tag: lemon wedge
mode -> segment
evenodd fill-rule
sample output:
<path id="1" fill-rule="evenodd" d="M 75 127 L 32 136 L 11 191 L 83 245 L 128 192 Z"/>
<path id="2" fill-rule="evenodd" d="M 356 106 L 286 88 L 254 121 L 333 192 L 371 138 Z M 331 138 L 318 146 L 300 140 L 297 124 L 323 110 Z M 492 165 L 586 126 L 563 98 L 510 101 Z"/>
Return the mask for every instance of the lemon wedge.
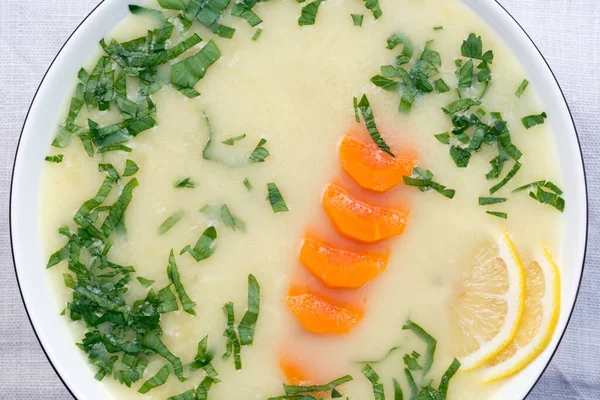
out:
<path id="1" fill-rule="evenodd" d="M 513 242 L 507 233 L 504 233 L 496 243 L 483 248 L 476 257 L 474 267 L 470 275 L 462 283 L 452 304 L 455 321 L 456 346 L 461 364 L 461 372 L 469 371 L 479 367 L 494 357 L 509 345 L 517 333 L 525 308 L 525 270 Z"/>
<path id="2" fill-rule="evenodd" d="M 481 372 L 482 381 L 490 383 L 511 376 L 521 371 L 528 365 L 546 348 L 552 337 L 559 319 L 561 295 L 560 278 L 560 272 L 554 260 L 545 247 L 536 258 L 539 262 L 535 261 L 526 266 L 526 305 L 523 317 L 517 333 L 513 341 L 501 352 L 489 361 Z"/>

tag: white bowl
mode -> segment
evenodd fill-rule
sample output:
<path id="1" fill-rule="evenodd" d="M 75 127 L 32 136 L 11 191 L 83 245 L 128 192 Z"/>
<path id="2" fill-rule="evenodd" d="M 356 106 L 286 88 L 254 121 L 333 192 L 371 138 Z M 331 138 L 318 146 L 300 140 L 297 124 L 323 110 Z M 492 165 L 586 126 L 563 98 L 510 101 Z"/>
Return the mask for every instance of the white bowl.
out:
<path id="1" fill-rule="evenodd" d="M 54 296 L 44 269 L 46 262 L 42 250 L 42 239 L 39 233 L 39 212 L 40 180 L 46 154 L 58 123 L 58 117 L 65 101 L 71 94 L 78 69 L 94 54 L 97 44 L 119 21 L 128 15 L 127 2 L 120 0 L 104 0 L 80 25 L 65 44 L 46 73 L 30 107 L 21 135 L 14 167 L 11 194 L 10 223 L 13 257 L 21 292 L 31 323 L 44 350 L 54 368 L 73 395 L 80 400 L 104 400 L 114 398 L 102 383 L 96 381 L 84 355 L 73 343 L 73 338 L 54 301 L 47 301 Z M 510 48 L 523 66 L 542 99 L 543 107 L 552 118 L 548 120 L 552 125 L 563 173 L 566 205 L 565 216 L 565 240 L 562 251 L 562 310 L 556 333 L 548 348 L 525 370 L 506 384 L 494 399 L 524 399 L 535 384 L 550 361 L 566 328 L 573 309 L 580 284 L 586 247 L 588 210 L 585 176 L 581 151 L 573 120 L 561 90 L 551 70 L 531 39 L 506 10 L 494 0 L 464 0 L 466 4 L 496 32 Z M 136 0 L 131 3 L 143 3 Z"/>

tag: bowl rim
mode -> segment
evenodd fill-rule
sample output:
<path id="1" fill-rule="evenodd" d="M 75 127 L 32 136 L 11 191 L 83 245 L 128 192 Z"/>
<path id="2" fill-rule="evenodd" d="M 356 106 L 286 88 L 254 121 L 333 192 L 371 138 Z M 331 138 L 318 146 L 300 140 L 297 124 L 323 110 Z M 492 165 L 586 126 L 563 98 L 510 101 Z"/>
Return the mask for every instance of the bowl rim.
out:
<path id="1" fill-rule="evenodd" d="M 589 190 L 584 157 L 578 130 L 570 107 L 563 90 L 555 74 L 547 60 L 533 39 L 513 15 L 497 0 L 490 0 L 499 6 L 501 10 L 509 16 L 512 21 L 522 32 L 535 49 L 543 61 L 559 91 L 570 118 L 578 148 L 582 167 L 583 179 L 583 189 L 585 196 L 585 229 L 582 260 L 579 279 L 571 308 L 564 327 L 545 365 L 541 370 L 532 385 L 523 398 L 525 400 L 537 385 L 550 365 L 565 335 L 571 321 L 580 292 L 582 284 L 589 241 Z M 8 218 L 10 246 L 13 267 L 20 296 L 29 322 L 39 345 L 50 365 L 64 386 L 74 399 L 79 399 L 58 370 L 43 344 L 39 334 L 35 327 L 23 293 L 21 282 L 16 264 L 13 234 L 13 194 L 15 173 L 17 164 L 17 159 L 21 145 L 23 134 L 29 118 L 31 110 L 41 88 L 54 64 L 72 38 L 79 30 L 107 0 L 101 0 L 89 12 L 67 37 L 48 66 L 37 87 L 27 110 L 14 153 L 9 194 Z"/>

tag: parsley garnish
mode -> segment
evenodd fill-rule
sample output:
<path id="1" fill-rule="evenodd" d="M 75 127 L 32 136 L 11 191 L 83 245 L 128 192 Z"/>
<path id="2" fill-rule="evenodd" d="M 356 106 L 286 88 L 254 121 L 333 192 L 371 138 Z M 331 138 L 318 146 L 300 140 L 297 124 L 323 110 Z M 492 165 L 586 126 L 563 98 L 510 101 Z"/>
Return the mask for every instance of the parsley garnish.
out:
<path id="1" fill-rule="evenodd" d="M 187 177 L 179 180 L 174 183 L 173 187 L 176 188 L 194 188 L 196 187 L 196 183 L 192 181 L 191 182 L 191 177 Z"/>
<path id="2" fill-rule="evenodd" d="M 235 143 L 236 142 L 241 140 L 245 138 L 246 136 L 246 134 L 242 134 L 242 135 L 234 137 L 229 138 L 221 142 L 222 143 L 229 146 L 233 146 Z"/>
<path id="3" fill-rule="evenodd" d="M 369 364 L 366 364 L 362 370 L 363 375 L 371 382 L 373 388 L 374 400 L 385 400 L 385 396 L 383 384 L 379 383 L 379 376 L 373 369 Z"/>
<path id="4" fill-rule="evenodd" d="M 364 14 L 351 14 L 354 26 L 358 26 L 361 27 L 363 23 Z"/>
<path id="5" fill-rule="evenodd" d="M 155 352 L 170 362 L 178 379 L 183 382 L 185 379 L 183 375 L 183 366 L 180 359 L 170 352 L 167 348 L 162 342 L 157 334 L 153 332 L 150 332 L 146 334 L 142 343 L 142 346 L 151 350 Z"/>
<path id="6" fill-rule="evenodd" d="M 170 371 L 168 365 L 165 365 L 152 377 L 146 381 L 144 383 L 139 389 L 138 392 L 144 394 L 155 388 L 164 384 L 167 380 L 170 374 Z"/>
<path id="7" fill-rule="evenodd" d="M 252 162 L 264 162 L 265 160 L 270 154 L 269 151 L 263 145 L 267 143 L 267 139 L 261 138 L 259 142 L 248 159 Z"/>
<path id="8" fill-rule="evenodd" d="M 471 151 L 469 149 L 463 148 L 456 146 L 451 146 L 449 152 L 457 167 L 462 168 L 467 167 L 470 160 L 471 155 Z"/>
<path id="9" fill-rule="evenodd" d="M 298 20 L 298 25 L 303 26 L 310 25 L 314 25 L 317 15 L 319 7 L 324 0 L 315 0 L 310 3 L 302 8 L 301 15 Z"/>
<path id="10" fill-rule="evenodd" d="M 57 154 L 59 155 L 47 156 L 45 157 L 45 161 L 53 163 L 61 163 L 63 159 L 63 155 L 61 154 Z"/>
<path id="11" fill-rule="evenodd" d="M 242 319 L 238 327 L 239 336 L 241 345 L 251 345 L 253 341 L 255 329 L 259 314 L 260 308 L 260 287 L 255 277 L 251 273 L 248 277 L 248 308 Z"/>
<path id="12" fill-rule="evenodd" d="M 450 136 L 448 132 L 443 132 L 445 133 L 442 133 L 434 135 L 435 137 L 440 143 L 445 144 L 449 144 L 450 142 Z"/>
<path id="13" fill-rule="evenodd" d="M 507 219 L 508 215 L 508 214 L 504 212 L 490 211 L 486 211 L 486 215 L 487 214 L 498 217 L 498 218 Z"/>
<path id="14" fill-rule="evenodd" d="M 437 345 L 437 341 L 421 327 L 417 324 L 409 320 L 402 327 L 403 330 L 410 330 L 417 335 L 420 339 L 424 341 L 426 346 L 425 360 L 422 367 L 423 375 L 426 375 L 430 370 L 434 360 L 434 356 Z"/>
<path id="15" fill-rule="evenodd" d="M 109 237 L 114 230 L 119 226 L 122 226 L 125 211 L 133 197 L 133 189 L 138 186 L 138 182 L 136 178 L 133 178 L 125 185 L 120 195 L 115 202 L 110 208 L 109 212 L 101 228 L 102 232 L 105 237 Z"/>
<path id="16" fill-rule="evenodd" d="M 353 379 L 350 375 L 346 375 L 323 385 L 309 385 L 305 386 L 297 385 L 290 385 L 284 384 L 284 390 L 287 395 L 304 394 L 314 392 L 326 392 L 331 390 L 345 383 L 352 381 Z M 276 399 L 275 397 L 270 399 Z"/>
<path id="17" fill-rule="evenodd" d="M 520 187 L 512 191 L 517 192 L 527 190 L 530 197 L 542 204 L 547 204 L 552 206 L 562 213 L 564 211 L 565 201 L 561 196 L 564 192 L 556 185 L 549 181 L 537 181 Z"/>
<path id="18" fill-rule="evenodd" d="M 364 0 L 366 8 L 371 11 L 375 19 L 379 19 L 382 15 L 382 11 L 379 4 L 379 0 Z"/>
<path id="19" fill-rule="evenodd" d="M 179 271 L 175 259 L 174 254 L 172 248 L 168 260 L 167 274 L 169 279 L 174 286 L 184 311 L 192 315 L 196 315 L 196 314 L 193 308 L 197 304 L 191 300 L 183 286 L 181 282 Z"/>
<path id="20" fill-rule="evenodd" d="M 455 190 L 451 189 L 447 189 L 445 186 L 433 181 L 433 172 L 417 167 L 413 168 L 413 173 L 412 177 L 403 176 L 403 180 L 406 185 L 418 187 L 422 192 L 432 189 L 446 197 L 452 199 L 455 194 Z"/>
<path id="21" fill-rule="evenodd" d="M 521 120 L 523 125 L 526 129 L 530 129 L 530 128 L 540 124 L 543 124 L 545 119 L 547 118 L 547 114 L 544 112 L 540 113 L 542 114 L 536 115 L 530 115 L 522 118 Z"/>
<path id="22" fill-rule="evenodd" d="M 443 26 L 439 25 L 440 26 L 434 26 L 433 30 L 435 31 L 442 30 L 443 30 Z"/>
<path id="23" fill-rule="evenodd" d="M 184 211 L 177 211 L 166 219 L 160 226 L 158 229 L 158 234 L 161 235 L 165 234 L 168 231 L 176 224 L 181 220 L 184 215 Z"/>
<path id="24" fill-rule="evenodd" d="M 126 160 L 126 165 L 123 173 L 123 177 L 128 177 L 134 175 L 139 169 L 139 168 L 135 162 L 129 159 Z"/>
<path id="25" fill-rule="evenodd" d="M 233 353 L 234 359 L 235 370 L 240 370 L 242 367 L 240 351 L 241 351 L 241 344 L 238 337 L 234 327 L 235 320 L 234 309 L 234 304 L 231 302 L 229 302 L 224 305 L 223 310 L 225 312 L 227 320 L 227 325 L 225 330 L 223 334 L 227 339 L 226 347 L 226 351 L 221 358 L 228 359 Z"/>
<path id="26" fill-rule="evenodd" d="M 187 4 L 186 0 L 158 0 L 159 5 L 163 8 L 168 9 L 181 10 L 185 10 L 187 6 Z"/>
<path id="27" fill-rule="evenodd" d="M 524 79 L 518 88 L 515 93 L 516 97 L 520 98 L 528 86 L 529 82 L 527 79 Z"/>
<path id="28" fill-rule="evenodd" d="M 224 204 L 220 206 L 208 205 L 204 206 L 200 211 L 208 215 L 211 220 L 215 222 L 220 218 L 224 224 L 226 226 L 234 230 L 234 231 L 238 229 L 244 233 L 246 229 L 246 224 L 239 218 L 231 213 L 227 205 Z"/>
<path id="29" fill-rule="evenodd" d="M 146 287 L 147 288 L 152 285 L 155 281 L 144 278 L 140 276 L 136 277 L 136 278 L 142 286 Z"/>
<path id="30" fill-rule="evenodd" d="M 268 198 L 274 213 L 286 212 L 290 210 L 289 209 L 278 188 L 276 184 L 272 182 L 267 183 L 268 194 Z"/>
<path id="31" fill-rule="evenodd" d="M 495 193 L 507 184 L 517 173 L 520 169 L 522 165 L 522 164 L 517 161 L 516 161 L 513 167 L 501 182 L 491 188 L 490 189 L 490 194 L 494 194 Z"/>
<path id="32" fill-rule="evenodd" d="M 196 243 L 192 249 L 190 245 L 184 247 L 179 254 L 181 255 L 187 252 L 198 262 L 205 259 L 209 258 L 213 254 L 216 249 L 217 232 L 215 228 L 211 226 L 205 230 L 199 239 Z"/>
<path id="33" fill-rule="evenodd" d="M 262 28 L 258 28 L 252 38 L 253 41 L 257 41 L 260 36 L 261 35 L 263 30 Z"/>
<path id="34" fill-rule="evenodd" d="M 120 181 L 120 177 L 118 173 L 112 164 L 99 164 L 98 167 L 99 172 L 107 172 L 110 177 L 116 182 Z"/>
<path id="35" fill-rule="evenodd" d="M 214 41 L 209 41 L 198 53 L 184 60 L 173 65 L 171 71 L 171 82 L 175 88 L 179 90 L 188 97 L 195 97 L 200 94 L 194 90 L 194 86 L 198 81 L 204 77 L 208 68 L 220 58 L 221 54 Z"/>
<path id="36" fill-rule="evenodd" d="M 370 104 L 366 95 L 363 95 L 358 105 L 359 110 L 360 110 L 366 125 L 368 131 L 371 137 L 380 149 L 389 155 L 395 157 L 391 150 L 389 146 L 381 136 L 377 128 L 372 110 Z"/>
<path id="37" fill-rule="evenodd" d="M 503 203 L 507 201 L 507 198 L 489 197 L 479 197 L 479 199 L 478 203 L 482 206 Z"/>
<path id="38" fill-rule="evenodd" d="M 459 112 L 465 111 L 474 106 L 481 104 L 481 100 L 474 98 L 467 98 L 463 99 L 460 99 L 451 103 L 442 109 L 446 114 L 451 116 Z"/>
<path id="39" fill-rule="evenodd" d="M 251 27 L 253 27 L 263 22 L 261 18 L 249 7 L 244 3 L 250 3 L 254 4 L 257 2 L 253 0 L 247 1 L 240 3 L 234 4 L 231 10 L 231 15 L 239 17 L 245 19 Z"/>
<path id="40" fill-rule="evenodd" d="M 253 187 L 248 178 L 245 178 L 243 182 L 244 185 L 248 191 L 251 191 Z"/>

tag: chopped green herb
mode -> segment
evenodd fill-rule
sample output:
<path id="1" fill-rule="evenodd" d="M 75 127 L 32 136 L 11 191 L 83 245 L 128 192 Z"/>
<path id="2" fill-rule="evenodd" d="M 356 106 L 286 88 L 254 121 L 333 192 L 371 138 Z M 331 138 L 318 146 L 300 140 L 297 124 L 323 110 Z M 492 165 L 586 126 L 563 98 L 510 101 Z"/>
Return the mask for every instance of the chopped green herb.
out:
<path id="1" fill-rule="evenodd" d="M 459 88 L 468 88 L 472 86 L 473 70 L 473 60 L 469 60 L 463 64 L 457 72 L 459 82 L 458 85 Z"/>
<path id="2" fill-rule="evenodd" d="M 315 0 L 310 3 L 302 8 L 301 15 L 298 20 L 298 25 L 303 26 L 310 25 L 314 25 L 317 15 L 319 7 L 324 0 Z"/>
<path id="3" fill-rule="evenodd" d="M 326 392 L 331 390 L 345 383 L 352 381 L 353 379 L 350 375 L 346 375 L 323 385 L 309 385 L 305 386 L 297 385 L 290 385 L 284 384 L 284 390 L 287 395 L 302 394 L 314 392 Z"/>
<path id="4" fill-rule="evenodd" d="M 451 364 L 442 376 L 438 390 L 444 397 L 448 395 L 447 394 L 449 383 L 452 377 L 456 374 L 459 369 L 461 365 L 457 359 L 453 359 Z"/>
<path id="5" fill-rule="evenodd" d="M 447 115 L 451 115 L 455 114 L 459 112 L 465 111 L 474 106 L 481 104 L 481 100 L 474 98 L 466 98 L 464 99 L 460 99 L 451 103 L 447 106 L 442 108 L 442 109 Z"/>
<path id="6" fill-rule="evenodd" d="M 376 400 L 385 400 L 385 396 L 383 384 L 379 382 L 380 377 L 372 368 L 369 364 L 366 364 L 362 370 L 363 375 L 371 382 L 373 390 L 374 398 Z"/>
<path id="7" fill-rule="evenodd" d="M 259 142 L 248 159 L 252 162 L 264 162 L 265 160 L 270 154 L 269 152 L 263 145 L 267 143 L 267 139 L 261 138 Z"/>
<path id="8" fill-rule="evenodd" d="M 263 30 L 262 28 L 258 28 L 252 38 L 253 41 L 257 41 L 261 34 L 262 34 Z"/>
<path id="9" fill-rule="evenodd" d="M 167 348 L 162 342 L 155 332 L 149 331 L 145 336 L 142 343 L 143 347 L 147 348 L 157 353 L 171 363 L 172 367 L 173 365 L 174 372 L 178 379 L 183 382 L 185 379 L 183 375 L 183 366 L 180 359 L 171 353 Z"/>
<path id="10" fill-rule="evenodd" d="M 98 166 L 99 172 L 107 172 L 110 177 L 116 182 L 120 181 L 120 177 L 118 173 L 112 164 L 99 164 Z"/>
<path id="11" fill-rule="evenodd" d="M 358 101 L 356 97 L 353 97 L 353 104 L 355 120 L 358 123 L 360 123 L 360 119 L 358 105 Z"/>
<path id="12" fill-rule="evenodd" d="M 450 87 L 446 84 L 444 80 L 440 78 L 434 81 L 434 87 L 437 93 L 445 93 L 449 91 L 450 89 Z"/>
<path id="13" fill-rule="evenodd" d="M 503 212 L 490 211 L 486 211 L 487 214 L 498 217 L 503 219 L 507 219 L 507 213 Z"/>
<path id="14" fill-rule="evenodd" d="M 490 194 L 494 194 L 495 193 L 507 184 L 517 173 L 520 169 L 522 165 L 517 161 L 515 163 L 513 167 L 502 181 L 490 189 Z"/>
<path id="15" fill-rule="evenodd" d="M 129 159 L 126 160 L 126 165 L 123 173 L 123 177 L 128 177 L 134 175 L 139 169 L 139 168 L 136 163 Z"/>
<path id="16" fill-rule="evenodd" d="M 450 142 L 450 136 L 448 132 L 443 132 L 445 133 L 442 133 L 434 135 L 435 137 L 440 143 L 445 144 L 449 144 Z"/>
<path id="17" fill-rule="evenodd" d="M 522 186 L 512 191 L 517 192 L 525 190 L 529 190 L 529 196 L 542 204 L 547 204 L 552 206 L 561 212 L 564 212 L 565 201 L 561 196 L 564 192 L 556 185 L 549 181 L 539 181 L 526 185 Z"/>
<path id="18" fill-rule="evenodd" d="M 394 400 L 404 400 L 404 397 L 402 389 L 398 381 L 394 378 L 393 377 L 394 396 Z"/>
<path id="19" fill-rule="evenodd" d="M 251 191 L 253 187 L 248 178 L 245 178 L 243 182 L 244 185 L 248 191 Z"/>
<path id="20" fill-rule="evenodd" d="M 382 11 L 379 4 L 379 0 L 364 0 L 366 8 L 371 11 L 375 19 L 379 19 L 382 15 Z"/>
<path id="21" fill-rule="evenodd" d="M 192 315 L 196 315 L 196 314 L 193 308 L 197 304 L 191 300 L 183 286 L 181 282 L 179 271 L 175 259 L 174 254 L 172 248 L 168 260 L 167 274 L 169 279 L 174 286 L 184 311 Z"/>
<path id="22" fill-rule="evenodd" d="M 246 229 L 246 224 L 240 219 L 236 216 L 231 213 L 227 205 L 223 204 L 220 209 L 220 215 L 223 222 L 226 226 L 234 230 L 234 231 L 238 229 L 244 233 Z"/>
<path id="23" fill-rule="evenodd" d="M 104 222 L 101 227 L 102 232 L 107 239 L 118 226 L 122 226 L 125 211 L 133 197 L 133 189 L 138 186 L 138 182 L 136 178 L 133 178 L 125 185 L 121 193 L 115 202 L 110 208 L 109 212 Z"/>
<path id="24" fill-rule="evenodd" d="M 377 128 L 372 110 L 370 104 L 366 95 L 363 95 L 358 105 L 366 125 L 368 131 L 371 137 L 380 149 L 389 155 L 395 157 L 390 148 L 385 141 L 381 136 Z"/>
<path id="25" fill-rule="evenodd" d="M 516 97 L 520 98 L 521 97 L 528 86 L 529 85 L 529 81 L 526 79 L 524 79 L 518 88 L 515 93 Z"/>
<path id="26" fill-rule="evenodd" d="M 364 15 L 362 14 L 351 14 L 354 26 L 362 26 L 363 22 Z"/>
<path id="27" fill-rule="evenodd" d="M 110 145 L 102 148 L 98 150 L 98 153 L 104 153 L 112 151 L 122 151 L 130 153 L 132 150 L 131 148 L 121 144 L 113 144 L 115 145 Z"/>
<path id="28" fill-rule="evenodd" d="M 169 217 L 162 223 L 158 229 L 158 234 L 161 235 L 165 234 L 168 231 L 176 224 L 181 220 L 184 215 L 184 211 L 177 211 Z"/>
<path id="29" fill-rule="evenodd" d="M 462 168 L 467 167 L 470 160 L 471 154 L 471 150 L 467 149 L 456 146 L 452 146 L 449 151 L 451 156 L 455 163 L 457 167 Z"/>
<path id="30" fill-rule="evenodd" d="M 207 400 L 208 398 L 208 393 L 213 384 L 216 383 L 215 379 L 209 376 L 206 376 L 197 388 L 195 393 L 196 397 L 196 400 Z"/>
<path id="31" fill-rule="evenodd" d="M 220 58 L 221 54 L 214 41 L 209 41 L 198 53 L 188 58 L 173 65 L 171 71 L 171 82 L 174 86 L 188 97 L 195 97 L 196 91 L 188 91 L 194 88 L 195 84 L 204 77 L 208 68 Z"/>
<path id="32" fill-rule="evenodd" d="M 206 336 L 198 343 L 197 350 L 197 354 L 194 359 L 194 361 L 188 366 L 193 370 L 203 369 L 208 376 L 215 380 L 215 382 L 218 382 L 218 374 L 214 368 L 211 363 L 214 357 L 213 353 L 208 351 L 208 336 Z"/>
<path id="33" fill-rule="evenodd" d="M 146 287 L 147 288 L 152 285 L 155 281 L 154 280 L 150 280 L 139 276 L 136 278 L 142 286 Z"/>
<path id="34" fill-rule="evenodd" d="M 335 398 L 342 398 L 343 396 L 338 390 L 334 388 L 332 391 L 331 395 L 332 399 Z"/>
<path id="35" fill-rule="evenodd" d="M 242 319 L 238 327 L 239 336 L 241 345 L 251 345 L 253 341 L 255 329 L 259 314 L 260 308 L 260 287 L 255 277 L 251 273 L 248 277 L 248 308 Z"/>
<path id="36" fill-rule="evenodd" d="M 434 26 L 433 30 L 437 31 L 439 30 L 443 30 L 443 26 L 439 25 L 441 26 Z"/>
<path id="37" fill-rule="evenodd" d="M 163 8 L 168 9 L 180 10 L 184 10 L 187 8 L 187 4 L 186 0 L 158 0 L 159 5 Z"/>
<path id="38" fill-rule="evenodd" d="M 489 197 L 479 197 L 479 205 L 483 206 L 488 205 L 489 205 L 507 202 L 507 198 Z"/>
<path id="39" fill-rule="evenodd" d="M 216 249 L 217 232 L 215 228 L 211 226 L 205 230 L 199 239 L 196 243 L 192 249 L 190 245 L 185 247 L 181 250 L 180 255 L 181 255 L 187 252 L 198 262 L 205 259 L 209 258 L 213 254 Z"/>
<path id="40" fill-rule="evenodd" d="M 187 177 L 179 180 L 174 183 L 173 187 L 176 188 L 194 188 L 196 187 L 196 183 L 192 181 L 191 182 L 191 177 Z"/>
<path id="41" fill-rule="evenodd" d="M 410 177 L 404 176 L 403 179 L 405 184 L 409 186 L 413 186 L 417 187 L 422 191 L 434 190 L 439 193 L 448 198 L 451 199 L 455 196 L 455 190 L 446 188 L 445 186 L 433 181 L 433 174 L 431 171 L 427 170 L 417 167 L 413 168 L 413 175 Z"/>
<path id="42" fill-rule="evenodd" d="M 236 142 L 241 140 L 245 138 L 246 136 L 246 134 L 242 134 L 242 135 L 234 137 L 229 138 L 221 142 L 224 144 L 229 146 L 233 146 L 235 143 Z"/>
<path id="43" fill-rule="evenodd" d="M 47 156 L 45 157 L 45 161 L 53 163 L 61 163 L 63 159 L 63 155 L 61 154 L 57 154 L 59 155 Z"/>
<path id="44" fill-rule="evenodd" d="M 223 310 L 225 312 L 227 320 L 227 325 L 225 330 L 223 334 L 227 339 L 226 347 L 226 351 L 221 358 L 226 359 L 233 353 L 234 359 L 235 370 L 240 370 L 242 367 L 240 351 L 241 351 L 241 345 L 234 327 L 235 320 L 234 309 L 234 304 L 231 302 L 229 302 L 224 305 Z"/>
<path id="45" fill-rule="evenodd" d="M 409 320 L 402 327 L 403 330 L 412 330 L 418 337 L 424 341 L 427 349 L 425 355 L 425 359 L 422 367 L 423 375 L 426 375 L 430 370 L 434 360 L 434 356 L 437 344 L 437 341 L 421 327 L 417 324 Z"/>
<path id="46" fill-rule="evenodd" d="M 415 351 L 414 351 L 410 354 L 406 354 L 403 356 L 403 360 L 407 368 L 411 371 L 423 370 L 422 369 L 422 368 L 418 363 L 418 359 L 421 355 Z"/>
<path id="47" fill-rule="evenodd" d="M 239 17 L 246 20 L 251 27 L 253 27 L 263 22 L 263 20 L 253 11 L 251 7 L 246 6 L 245 2 L 241 2 L 243 3 L 238 3 L 234 4 L 231 10 L 231 15 Z M 252 2 L 255 3 L 255 1 Z"/>
<path id="48" fill-rule="evenodd" d="M 194 390 L 189 390 L 185 392 L 178 395 L 169 397 L 167 400 L 196 400 L 196 395 Z"/>
<path id="49" fill-rule="evenodd" d="M 168 365 L 165 365 L 152 377 L 146 381 L 144 383 L 137 392 L 144 394 L 148 393 L 151 390 L 155 388 L 164 384 L 167 380 L 170 374 L 170 371 Z"/>
<path id="50" fill-rule="evenodd" d="M 271 182 L 272 183 L 267 183 L 268 194 L 268 198 L 274 213 L 286 212 L 290 210 L 289 209 L 276 184 Z"/>
<path id="51" fill-rule="evenodd" d="M 493 52 L 490 50 L 483 54 L 483 46 L 481 38 L 472 33 L 471 33 L 467 39 L 463 43 L 461 47 L 461 53 L 463 57 L 467 57 L 484 61 L 487 63 L 493 63 Z"/>
<path id="52" fill-rule="evenodd" d="M 528 129 L 534 126 L 541 124 L 543 124 L 545 119 L 547 118 L 547 114 L 544 112 L 540 113 L 542 114 L 536 115 L 530 115 L 522 118 L 521 120 L 525 128 Z"/>

